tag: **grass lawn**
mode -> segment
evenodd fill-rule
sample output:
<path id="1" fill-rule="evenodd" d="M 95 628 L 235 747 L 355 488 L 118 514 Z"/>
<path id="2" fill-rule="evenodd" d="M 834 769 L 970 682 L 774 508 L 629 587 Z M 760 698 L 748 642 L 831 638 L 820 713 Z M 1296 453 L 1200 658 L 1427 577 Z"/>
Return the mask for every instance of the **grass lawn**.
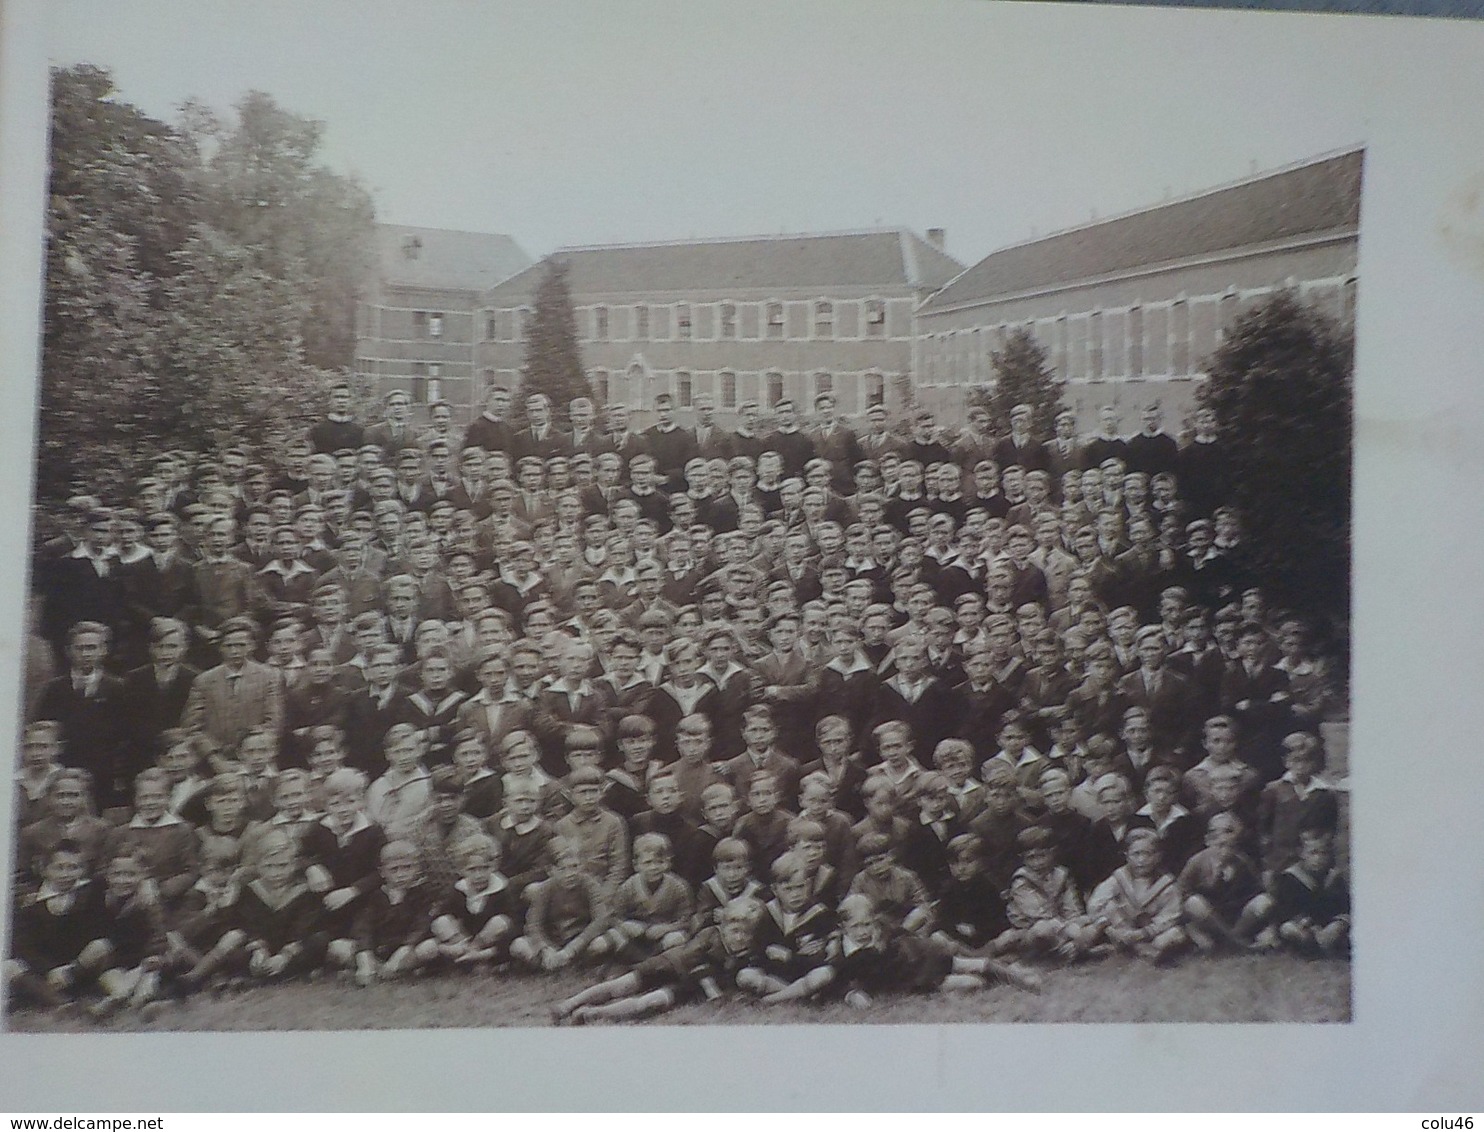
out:
<path id="1" fill-rule="evenodd" d="M 675 1025 L 787 1023 L 1200 1022 L 1346 1022 L 1351 1015 L 1351 975 L 1349 962 L 1263 955 L 1188 959 L 1168 969 L 1120 958 L 1045 973 L 1045 989 L 1040 995 L 1000 985 L 972 994 L 881 1001 L 866 1009 L 791 1004 L 768 1009 L 740 1001 L 687 1006 L 650 1020 Z M 548 1007 L 591 980 L 582 974 L 440 977 L 362 989 L 330 979 L 171 1002 L 150 1021 L 123 1014 L 102 1024 L 44 1012 L 18 1012 L 7 1019 L 9 1030 L 32 1032 L 338 1030 L 403 1029 L 549 1025 Z"/>

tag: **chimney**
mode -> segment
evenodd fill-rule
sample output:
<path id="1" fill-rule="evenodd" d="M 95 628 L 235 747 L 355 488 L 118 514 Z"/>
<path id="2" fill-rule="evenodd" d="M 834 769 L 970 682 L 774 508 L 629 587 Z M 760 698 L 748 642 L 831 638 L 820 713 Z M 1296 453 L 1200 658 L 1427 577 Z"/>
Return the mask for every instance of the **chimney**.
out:
<path id="1" fill-rule="evenodd" d="M 927 241 L 934 247 L 940 251 L 945 251 L 946 229 L 939 227 L 927 228 L 926 235 Z"/>

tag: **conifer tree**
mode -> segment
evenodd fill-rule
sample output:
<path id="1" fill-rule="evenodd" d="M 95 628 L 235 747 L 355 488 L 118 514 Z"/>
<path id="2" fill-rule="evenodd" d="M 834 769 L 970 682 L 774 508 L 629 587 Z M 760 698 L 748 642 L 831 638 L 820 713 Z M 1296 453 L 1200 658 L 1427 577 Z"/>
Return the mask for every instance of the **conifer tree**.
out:
<path id="1" fill-rule="evenodd" d="M 544 393 L 550 398 L 555 422 L 560 427 L 567 427 L 569 401 L 581 396 L 592 398 L 592 389 L 583 364 L 577 337 L 576 322 L 566 275 L 567 264 L 549 257 L 543 261 L 543 272 L 535 297 L 518 395 L 512 408 L 512 416 L 518 428 L 525 425 L 525 398 L 534 393 Z"/>
<path id="2" fill-rule="evenodd" d="M 1028 330 L 1019 327 L 1008 335 L 1001 346 L 990 355 L 996 379 L 991 384 L 974 388 L 969 395 L 969 406 L 985 408 L 990 413 L 991 429 L 997 435 L 1007 435 L 1010 430 L 1010 412 L 1015 405 L 1027 403 L 1033 406 L 1032 434 L 1038 439 L 1045 440 L 1053 434 L 1056 415 L 1063 409 L 1062 382 L 1051 369 L 1044 348 Z"/>

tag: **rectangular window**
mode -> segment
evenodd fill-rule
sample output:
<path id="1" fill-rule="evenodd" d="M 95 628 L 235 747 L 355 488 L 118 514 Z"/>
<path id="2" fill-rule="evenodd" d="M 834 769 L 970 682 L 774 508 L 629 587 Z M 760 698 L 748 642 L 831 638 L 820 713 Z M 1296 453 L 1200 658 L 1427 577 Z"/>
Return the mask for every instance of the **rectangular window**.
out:
<path id="1" fill-rule="evenodd" d="M 814 304 L 814 337 L 818 339 L 829 339 L 834 337 L 834 313 L 833 304 L 827 301 L 819 301 Z"/>
<path id="2" fill-rule="evenodd" d="M 693 382 L 691 373 L 687 371 L 678 371 L 676 375 L 676 400 L 680 408 L 691 408 L 693 401 Z"/>
<path id="3" fill-rule="evenodd" d="M 1184 376 L 1190 372 L 1190 333 L 1188 304 L 1183 300 L 1178 300 L 1171 305 L 1170 320 L 1170 334 L 1171 352 L 1170 371 L 1173 376 Z"/>
<path id="4" fill-rule="evenodd" d="M 609 313 L 606 307 L 600 306 L 593 309 L 593 317 L 594 339 L 598 341 L 606 341 L 609 336 Z"/>
<path id="5" fill-rule="evenodd" d="M 782 303 L 771 302 L 766 305 L 766 337 L 770 339 L 782 339 L 784 335 L 784 308 Z"/>
<path id="6" fill-rule="evenodd" d="M 1142 307 L 1135 306 L 1129 310 L 1127 331 L 1128 353 L 1128 375 L 1132 378 L 1140 378 L 1144 376 L 1144 321 Z"/>
<path id="7" fill-rule="evenodd" d="M 735 339 L 737 335 L 737 309 L 734 303 L 722 303 L 719 309 L 719 338 L 724 339 Z"/>
<path id="8" fill-rule="evenodd" d="M 428 319 L 428 312 L 422 311 L 413 311 L 413 328 L 415 337 L 423 337 L 427 336 Z"/>
<path id="9" fill-rule="evenodd" d="M 634 334 L 636 340 L 648 340 L 650 336 L 650 315 L 648 306 L 640 304 L 634 308 L 635 329 Z"/>
<path id="10" fill-rule="evenodd" d="M 690 339 L 692 335 L 692 318 L 690 304 L 677 304 L 676 311 L 676 337 L 680 339 Z"/>
<path id="11" fill-rule="evenodd" d="M 1215 349 L 1217 344 L 1216 333 L 1216 301 L 1208 300 L 1192 302 L 1190 313 L 1190 358 L 1193 372 L 1201 372 Z"/>
<path id="12" fill-rule="evenodd" d="M 491 341 L 498 339 L 498 325 L 496 316 L 492 313 L 486 315 L 486 327 L 485 336 L 486 340 Z"/>
<path id="13" fill-rule="evenodd" d="M 866 301 L 865 306 L 866 337 L 884 337 L 886 329 L 886 305 L 883 300 L 874 299 Z"/>
<path id="14" fill-rule="evenodd" d="M 1103 317 L 1104 373 L 1109 380 L 1126 376 L 1126 311 L 1106 311 Z"/>
<path id="15" fill-rule="evenodd" d="M 723 371 L 720 376 L 721 406 L 726 409 L 734 409 L 738 402 L 738 394 L 737 375 L 729 371 Z"/>
<path id="16" fill-rule="evenodd" d="M 1055 374 L 1063 379 L 1067 376 L 1067 362 L 1068 344 L 1067 317 L 1063 313 L 1056 320 L 1053 327 L 1052 348 L 1050 358 L 1051 365 Z"/>
<path id="17" fill-rule="evenodd" d="M 1073 381 L 1083 381 L 1086 375 L 1085 365 L 1087 334 L 1087 315 L 1078 314 L 1070 317 L 1068 325 L 1067 379 Z"/>
<path id="18" fill-rule="evenodd" d="M 1169 308 L 1164 306 L 1152 306 L 1145 310 L 1146 338 L 1145 375 L 1161 376 L 1169 372 L 1168 332 Z"/>
<path id="19" fill-rule="evenodd" d="M 440 312 L 429 312 L 427 316 L 427 333 L 430 338 L 438 338 L 443 335 L 444 323 L 444 315 Z"/>
<path id="20" fill-rule="evenodd" d="M 1239 313 L 1239 298 L 1236 290 L 1229 290 L 1218 299 L 1217 326 L 1217 338 L 1218 344 L 1224 341 L 1226 335 L 1230 330 Z"/>

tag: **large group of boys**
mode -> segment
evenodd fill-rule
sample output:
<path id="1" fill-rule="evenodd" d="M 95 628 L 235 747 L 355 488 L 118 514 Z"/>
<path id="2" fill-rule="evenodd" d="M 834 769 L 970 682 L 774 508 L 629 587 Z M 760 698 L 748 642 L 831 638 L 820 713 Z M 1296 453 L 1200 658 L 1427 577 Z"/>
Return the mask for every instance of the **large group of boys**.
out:
<path id="1" fill-rule="evenodd" d="M 633 432 L 625 408 L 574 400 L 560 429 L 546 397 L 529 396 L 520 428 L 501 387 L 462 434 L 442 404 L 416 429 L 405 393 L 388 396 L 384 422 L 363 427 L 341 385 L 326 416 L 299 438 L 261 450 L 160 451 L 114 507 L 80 490 L 37 534 L 7 982 L 12 1005 L 107 1015 L 227 987 L 336 974 L 364 985 L 430 971 L 599 969 L 608 977 L 552 1008 L 558 1021 L 627 1018 L 717 996 L 871 1002 L 879 996 L 1041 980 L 1035 967 L 1125 952 L 1154 963 L 1223 949 L 1347 953 L 1348 885 L 1336 861 L 1342 794 L 1326 779 L 1322 724 L 1343 712 L 1343 688 L 1302 621 L 1268 607 L 1242 543 L 1215 419 L 1203 410 L 1183 446 L 1164 431 L 1158 406 L 1125 438 L 1110 408 L 1088 438 L 1062 413 L 1049 440 L 1033 436 L 1031 407 L 1015 407 L 1008 436 L 990 436 L 985 413 L 947 436 L 924 411 L 895 433 L 878 405 L 855 433 L 822 393 L 807 431 L 791 401 L 774 405 L 766 433 L 752 404 L 725 430 L 703 396 L 686 428 L 661 396 L 654 427 Z"/>

